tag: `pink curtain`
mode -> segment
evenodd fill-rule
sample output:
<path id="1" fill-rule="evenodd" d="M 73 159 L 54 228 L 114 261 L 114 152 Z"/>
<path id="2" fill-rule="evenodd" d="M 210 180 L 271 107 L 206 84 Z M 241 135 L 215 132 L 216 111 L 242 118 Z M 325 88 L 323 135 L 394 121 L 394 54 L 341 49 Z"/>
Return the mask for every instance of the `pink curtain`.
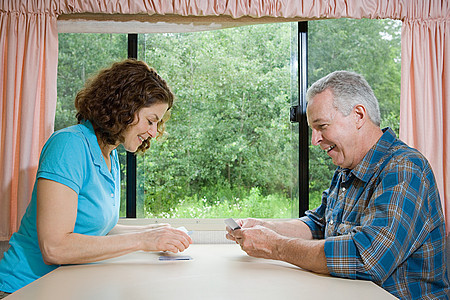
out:
<path id="1" fill-rule="evenodd" d="M 450 12 L 448 0 L 240 0 L 221 1 L 205 0 L 182 0 L 176 1 L 154 0 L 39 0 L 29 1 L 3 0 L 0 4 L 1 27 L 0 32 L 0 77 L 1 81 L 0 106 L 1 125 L 0 172 L 0 239 L 7 239 L 15 231 L 29 201 L 40 149 L 52 131 L 56 104 L 57 40 L 56 18 L 62 14 L 76 19 L 90 16 L 81 13 L 102 14 L 102 19 L 120 14 L 139 15 L 139 21 L 145 14 L 151 23 L 152 15 L 188 18 L 192 16 L 229 17 L 236 19 L 243 17 L 263 17 L 315 19 L 320 18 L 384 18 L 401 19 L 404 23 L 402 33 L 402 82 L 400 138 L 426 155 L 434 168 L 447 220 L 447 232 L 450 232 L 450 199 L 449 112 L 450 98 L 447 88 L 450 80 L 449 61 L 449 28 Z"/>
<path id="2" fill-rule="evenodd" d="M 21 219 L 30 200 L 41 147 L 52 132 L 56 105 L 56 83 L 58 46 L 57 45 L 56 14 L 52 16 L 43 12 L 28 13 L 24 11 L 14 10 L 8 11 L 0 10 L 0 110 L 0 136 L 1 140 L 0 155 L 0 240 L 9 239 L 10 235 L 17 230 Z"/>
<path id="3" fill-rule="evenodd" d="M 449 43 L 450 35 L 450 20 L 446 18 L 435 18 L 426 20 L 420 19 L 404 20 L 402 34 L 402 84 L 400 126 L 400 138 L 423 153 L 427 158 L 432 166 L 437 182 L 446 219 L 446 233 L 450 233 L 450 47 Z M 448 7 L 444 12 L 449 12 Z"/>

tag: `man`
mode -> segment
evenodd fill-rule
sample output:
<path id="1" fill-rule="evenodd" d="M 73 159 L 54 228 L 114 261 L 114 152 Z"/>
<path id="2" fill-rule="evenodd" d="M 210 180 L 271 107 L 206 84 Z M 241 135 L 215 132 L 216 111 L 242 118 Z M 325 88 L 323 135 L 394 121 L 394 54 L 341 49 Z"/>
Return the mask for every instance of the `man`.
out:
<path id="1" fill-rule="evenodd" d="M 276 222 L 253 219 L 238 220 L 243 229 L 233 230 L 227 226 L 227 238 L 236 241 L 247 254 L 252 256 L 285 261 L 314 272 L 354 279 L 371 280 L 401 299 L 447 299 L 448 283 L 444 245 L 445 229 L 443 213 L 434 176 L 427 160 L 416 150 L 409 147 L 397 138 L 391 129 L 380 129 L 380 116 L 378 102 L 366 80 L 360 75 L 345 70 L 332 73 L 313 84 L 307 92 L 307 119 L 312 131 L 312 144 L 320 146 L 338 167 L 332 179 L 330 187 L 323 193 L 321 205 L 300 219 Z"/>

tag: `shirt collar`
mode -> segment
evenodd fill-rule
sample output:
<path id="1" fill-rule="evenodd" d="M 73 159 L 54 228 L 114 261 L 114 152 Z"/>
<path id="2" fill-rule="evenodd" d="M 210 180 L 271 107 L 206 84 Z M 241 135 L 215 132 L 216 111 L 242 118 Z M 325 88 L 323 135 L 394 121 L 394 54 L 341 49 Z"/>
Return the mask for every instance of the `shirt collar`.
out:
<path id="1" fill-rule="evenodd" d="M 387 128 L 382 129 L 383 133 L 381 137 L 377 142 L 367 153 L 359 164 L 353 169 L 351 171 L 352 174 L 364 182 L 368 182 L 372 176 L 378 169 L 378 165 L 384 161 L 382 158 L 388 153 L 390 148 L 394 143 L 397 139 L 396 135 L 391 128 L 387 127 Z"/>
<path id="2" fill-rule="evenodd" d="M 92 123 L 88 120 L 85 120 L 80 126 L 83 133 L 87 141 L 88 146 L 93 160 L 93 163 L 99 167 L 102 173 L 107 176 L 110 176 L 110 173 L 107 167 L 102 154 Z"/>

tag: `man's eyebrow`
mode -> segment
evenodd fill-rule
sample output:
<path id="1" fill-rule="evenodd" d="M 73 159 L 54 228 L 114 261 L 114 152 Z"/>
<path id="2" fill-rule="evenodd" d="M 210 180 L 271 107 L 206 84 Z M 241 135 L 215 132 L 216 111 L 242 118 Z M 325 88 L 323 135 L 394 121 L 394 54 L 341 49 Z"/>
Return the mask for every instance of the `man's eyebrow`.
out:
<path id="1" fill-rule="evenodd" d="M 315 119 L 311 122 L 308 123 L 313 124 L 319 123 L 328 122 L 322 118 L 317 118 Z"/>
<path id="2" fill-rule="evenodd" d="M 320 116 L 315 119 L 311 122 L 309 122 L 309 125 L 313 124 L 322 123 L 329 124 L 335 119 L 337 111 L 331 116 L 325 116 L 325 118 L 322 116 Z"/>

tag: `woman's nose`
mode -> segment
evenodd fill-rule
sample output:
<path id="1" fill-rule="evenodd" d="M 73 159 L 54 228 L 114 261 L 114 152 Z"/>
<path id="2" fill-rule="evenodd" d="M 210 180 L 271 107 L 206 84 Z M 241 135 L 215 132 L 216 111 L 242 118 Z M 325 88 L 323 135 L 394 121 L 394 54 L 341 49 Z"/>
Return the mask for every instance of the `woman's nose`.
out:
<path id="1" fill-rule="evenodd" d="M 151 125 L 149 130 L 147 132 L 151 138 L 155 138 L 157 135 L 157 123 Z"/>

